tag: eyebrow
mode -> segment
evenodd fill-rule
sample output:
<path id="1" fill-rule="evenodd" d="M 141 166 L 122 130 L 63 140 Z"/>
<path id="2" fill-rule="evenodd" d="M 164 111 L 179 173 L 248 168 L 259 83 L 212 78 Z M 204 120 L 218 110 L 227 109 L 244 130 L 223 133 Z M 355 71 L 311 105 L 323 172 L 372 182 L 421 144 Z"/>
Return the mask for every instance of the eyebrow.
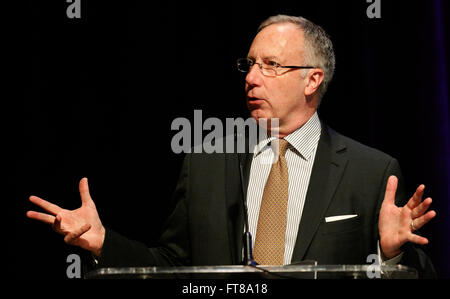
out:
<path id="1" fill-rule="evenodd" d="M 265 60 L 269 60 L 273 59 L 274 60 L 279 60 L 277 61 L 281 60 L 276 56 L 267 56 L 262 58 Z"/>
<path id="2" fill-rule="evenodd" d="M 266 60 L 274 60 L 278 61 L 282 60 L 280 59 L 276 56 L 266 56 L 261 59 Z M 254 60 L 256 59 L 252 56 L 251 55 L 247 56 L 248 59 L 252 59 Z"/>

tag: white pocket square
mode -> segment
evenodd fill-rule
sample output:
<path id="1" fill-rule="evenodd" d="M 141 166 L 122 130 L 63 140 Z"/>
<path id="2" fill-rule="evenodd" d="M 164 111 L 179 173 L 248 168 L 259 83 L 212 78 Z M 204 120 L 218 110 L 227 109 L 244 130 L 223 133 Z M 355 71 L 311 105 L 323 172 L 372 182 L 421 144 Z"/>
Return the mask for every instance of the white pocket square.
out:
<path id="1" fill-rule="evenodd" d="M 351 214 L 353 215 L 345 215 L 333 216 L 327 217 L 325 218 L 325 222 L 333 222 L 348 219 L 353 218 L 359 216 L 355 214 Z"/>

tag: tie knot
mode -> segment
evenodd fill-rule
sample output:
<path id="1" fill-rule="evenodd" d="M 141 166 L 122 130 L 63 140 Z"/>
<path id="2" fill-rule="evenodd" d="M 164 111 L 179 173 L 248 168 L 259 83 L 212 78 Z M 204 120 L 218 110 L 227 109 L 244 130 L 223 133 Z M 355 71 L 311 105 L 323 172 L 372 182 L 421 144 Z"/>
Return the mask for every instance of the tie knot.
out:
<path id="1" fill-rule="evenodd" d="M 272 141 L 274 151 L 277 156 L 281 156 L 284 157 L 288 147 L 289 143 L 287 140 L 283 139 L 276 139 Z"/>

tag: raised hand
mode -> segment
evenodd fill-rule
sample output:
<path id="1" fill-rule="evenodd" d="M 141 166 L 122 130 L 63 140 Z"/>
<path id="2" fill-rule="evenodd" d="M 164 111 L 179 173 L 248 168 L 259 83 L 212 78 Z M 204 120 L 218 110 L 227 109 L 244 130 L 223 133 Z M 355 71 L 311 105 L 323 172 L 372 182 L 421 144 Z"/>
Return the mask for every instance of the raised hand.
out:
<path id="1" fill-rule="evenodd" d="M 97 256 L 99 256 L 102 248 L 105 234 L 105 230 L 98 215 L 96 207 L 90 195 L 87 178 L 83 178 L 79 184 L 79 188 L 82 204 L 80 208 L 73 210 L 64 209 L 56 205 L 35 196 L 30 196 L 30 201 L 47 211 L 49 214 L 33 211 L 28 211 L 26 215 L 30 218 L 52 225 L 53 229 L 64 236 L 64 241 L 69 244 L 77 246 L 90 251 Z"/>
<path id="2" fill-rule="evenodd" d="M 432 202 L 432 198 L 426 198 L 423 202 L 422 199 L 425 187 L 424 185 L 420 185 L 415 192 L 406 205 L 398 208 L 395 204 L 395 195 L 398 183 L 398 179 L 394 176 L 390 176 L 387 183 L 385 195 L 380 212 L 379 223 L 380 244 L 384 255 L 389 259 L 401 253 L 401 246 L 408 242 L 424 245 L 428 243 L 428 239 L 413 233 L 419 229 L 437 215 L 435 211 L 427 211 Z"/>

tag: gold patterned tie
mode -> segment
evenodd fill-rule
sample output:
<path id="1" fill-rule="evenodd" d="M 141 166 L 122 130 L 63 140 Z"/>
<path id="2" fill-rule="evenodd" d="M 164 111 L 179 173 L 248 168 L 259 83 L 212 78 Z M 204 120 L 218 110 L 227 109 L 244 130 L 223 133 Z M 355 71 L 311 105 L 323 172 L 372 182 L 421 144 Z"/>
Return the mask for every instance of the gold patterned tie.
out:
<path id="1" fill-rule="evenodd" d="M 272 166 L 264 191 L 258 218 L 257 230 L 254 251 L 254 255 L 255 261 L 262 265 L 283 265 L 284 258 L 285 240 L 287 214 L 288 192 L 288 170 L 285 155 L 289 143 L 283 139 L 277 139 L 271 142 L 276 156 L 275 162 Z"/>

